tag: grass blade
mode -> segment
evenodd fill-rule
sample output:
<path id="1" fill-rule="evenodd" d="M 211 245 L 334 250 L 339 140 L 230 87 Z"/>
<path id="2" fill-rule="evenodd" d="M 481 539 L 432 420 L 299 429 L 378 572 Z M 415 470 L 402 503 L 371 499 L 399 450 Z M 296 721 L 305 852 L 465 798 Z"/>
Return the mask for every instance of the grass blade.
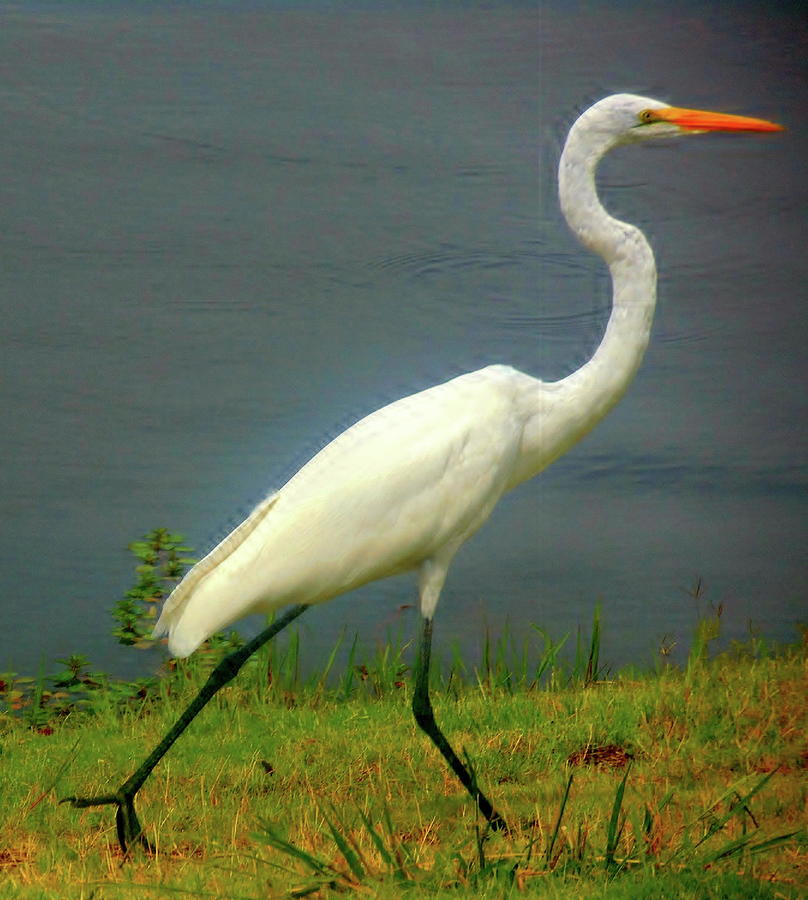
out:
<path id="1" fill-rule="evenodd" d="M 605 857 L 605 864 L 608 869 L 615 865 L 615 859 L 614 854 L 623 831 L 623 827 L 619 825 L 620 814 L 623 802 L 626 783 L 631 767 L 631 763 L 629 763 L 616 791 L 607 832 L 607 839 Z"/>
<path id="2" fill-rule="evenodd" d="M 389 872 L 402 881 L 411 880 L 411 876 L 404 866 L 400 850 L 394 837 L 390 820 L 389 809 L 385 807 L 385 815 L 391 850 L 386 846 L 383 837 L 376 830 L 369 817 L 360 808 L 358 811 L 365 827 L 378 853 L 388 868 Z"/>
<path id="3" fill-rule="evenodd" d="M 596 603 L 593 615 L 592 633 L 584 681 L 585 686 L 593 683 L 598 679 L 599 671 L 600 627 L 600 604 Z"/>
<path id="4" fill-rule="evenodd" d="M 358 634 L 355 633 L 351 646 L 343 675 L 341 679 L 340 688 L 340 695 L 342 700 L 346 700 L 350 695 L 352 691 L 356 672 L 356 657 L 358 645 Z"/>
<path id="5" fill-rule="evenodd" d="M 552 638 L 546 630 L 532 623 L 531 627 L 541 635 L 544 640 L 544 651 L 536 667 L 533 678 L 533 683 L 538 687 L 541 677 L 548 671 L 551 677 L 556 665 L 556 659 L 558 654 L 565 644 L 569 637 L 569 632 L 563 636 L 558 643 L 554 643 Z"/>
<path id="6" fill-rule="evenodd" d="M 302 862 L 316 874 L 323 876 L 333 876 L 339 874 L 330 864 L 303 850 L 279 835 L 268 821 L 261 819 L 260 824 L 264 831 L 254 834 L 255 838 L 281 852 Z"/>
<path id="7" fill-rule="evenodd" d="M 728 821 L 739 813 L 747 812 L 748 801 L 765 786 L 776 772 L 772 771 L 766 774 L 743 796 L 739 796 L 735 786 L 726 791 L 718 801 L 712 805 L 711 809 L 723 802 L 726 798 L 731 796 L 735 798 L 729 805 L 726 811 L 713 819 L 706 832 L 696 843 L 694 849 L 698 847 L 724 828 Z"/>
<path id="8" fill-rule="evenodd" d="M 724 860 L 743 853 L 755 854 L 765 852 L 788 843 L 801 834 L 800 830 L 775 836 L 757 843 L 752 843 L 752 835 L 743 835 L 729 842 L 721 848 L 705 856 L 701 861 L 702 865 L 707 866 L 720 860 Z"/>
<path id="9" fill-rule="evenodd" d="M 570 772 L 562 799 L 560 804 L 558 813 L 553 832 L 545 854 L 546 863 L 549 867 L 551 866 L 554 848 L 560 829 L 563 816 L 570 792 L 571 786 L 573 781 L 574 773 Z"/>
<path id="10" fill-rule="evenodd" d="M 345 860 L 347 864 L 357 881 L 361 883 L 365 876 L 365 869 L 360 859 L 358 854 L 351 846 L 347 838 L 341 833 L 339 829 L 325 813 L 321 806 L 320 812 L 330 831 L 335 844 Z M 344 824 L 337 815 L 335 810 L 332 808 L 332 815 L 336 818 L 339 825 L 346 831 Z"/>
<path id="11" fill-rule="evenodd" d="M 397 868 L 396 861 L 385 845 L 381 836 L 379 835 L 370 819 L 359 807 L 357 810 L 365 828 L 384 863 L 394 872 Z"/>
<path id="12" fill-rule="evenodd" d="M 335 662 L 337 654 L 343 642 L 345 635 L 345 630 L 343 629 L 338 638 L 318 679 L 318 685 L 320 692 L 326 689 L 326 682 Z"/>

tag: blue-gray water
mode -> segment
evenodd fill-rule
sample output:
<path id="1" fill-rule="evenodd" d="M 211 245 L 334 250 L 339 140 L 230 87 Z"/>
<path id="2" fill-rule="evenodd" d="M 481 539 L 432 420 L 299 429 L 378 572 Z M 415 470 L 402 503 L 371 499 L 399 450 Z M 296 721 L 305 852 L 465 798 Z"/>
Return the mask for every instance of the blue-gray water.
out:
<path id="1" fill-rule="evenodd" d="M 486 622 L 522 635 L 534 621 L 557 636 L 589 622 L 594 602 L 603 602 L 605 659 L 648 664 L 662 641 L 686 647 L 698 610 L 686 591 L 701 577 L 707 604 L 724 603 L 724 638 L 743 638 L 751 625 L 770 638 L 791 639 L 806 597 L 806 179 L 806 34 L 799 4 L 495 3 L 4 3 L 0 15 L 0 272 L 3 454 L 0 667 L 28 671 L 74 651 L 115 672 L 145 672 L 157 659 L 115 645 L 108 610 L 133 581 L 125 544 L 155 526 L 168 525 L 204 551 L 330 438 L 356 419 L 390 400 L 490 362 L 506 362 L 540 376 L 559 377 L 583 363 L 599 340 L 609 309 L 609 285 L 601 263 L 578 248 L 557 211 L 555 169 L 563 135 L 579 110 L 604 94 L 628 89 L 684 105 L 761 115 L 790 129 L 774 136 L 709 136 L 617 152 L 602 165 L 601 189 L 612 211 L 644 227 L 658 253 L 660 300 L 651 346 L 634 386 L 612 415 L 566 458 L 504 500 L 484 530 L 458 554 L 438 611 L 437 636 L 475 651 Z M 399 624 L 405 637 L 413 626 L 414 579 L 402 576 L 339 599 L 301 619 L 307 660 L 315 665 L 345 624 L 371 643 Z"/>

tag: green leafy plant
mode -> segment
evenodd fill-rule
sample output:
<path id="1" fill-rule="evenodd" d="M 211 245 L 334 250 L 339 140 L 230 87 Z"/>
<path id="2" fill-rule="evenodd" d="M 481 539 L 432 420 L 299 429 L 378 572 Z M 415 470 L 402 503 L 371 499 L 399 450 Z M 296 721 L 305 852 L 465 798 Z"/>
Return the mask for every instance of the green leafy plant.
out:
<path id="1" fill-rule="evenodd" d="M 106 676 L 102 673 L 87 671 L 90 665 L 89 659 L 84 654 L 72 654 L 65 658 L 60 658 L 55 661 L 63 666 L 63 670 L 50 678 L 56 690 L 63 690 L 75 692 L 97 688 L 105 684 Z"/>
<path id="2" fill-rule="evenodd" d="M 158 606 L 195 560 L 185 555 L 194 551 L 184 545 L 184 537 L 163 528 L 157 528 L 148 533 L 141 539 L 130 544 L 128 548 L 138 561 L 136 566 L 137 582 L 114 607 L 113 616 L 118 624 L 112 633 L 123 645 L 151 646 L 149 636 Z"/>

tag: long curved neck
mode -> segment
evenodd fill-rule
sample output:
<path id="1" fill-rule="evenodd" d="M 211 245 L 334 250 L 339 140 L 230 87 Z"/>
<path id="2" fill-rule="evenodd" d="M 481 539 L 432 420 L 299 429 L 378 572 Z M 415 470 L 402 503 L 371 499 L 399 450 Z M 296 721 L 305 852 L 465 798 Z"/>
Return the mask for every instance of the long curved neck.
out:
<path id="1" fill-rule="evenodd" d="M 613 146 L 613 142 L 579 126 L 578 121 L 569 134 L 559 165 L 559 194 L 562 211 L 573 232 L 586 247 L 601 256 L 609 267 L 613 288 L 612 310 L 603 339 L 591 359 L 575 372 L 556 382 L 540 382 L 528 377 L 523 385 L 526 414 L 521 456 L 510 485 L 515 485 L 536 474 L 563 454 L 593 428 L 622 397 L 638 369 L 648 343 L 656 300 L 656 266 L 651 248 L 640 229 L 609 216 L 596 193 L 595 169 L 599 160 Z"/>
<path id="2" fill-rule="evenodd" d="M 613 289 L 612 310 L 603 339 L 591 359 L 578 370 L 554 385 L 570 406 L 572 444 L 598 423 L 623 395 L 638 369 L 649 341 L 656 299 L 656 266 L 651 248 L 640 229 L 609 216 L 596 194 L 595 169 L 599 160 L 612 146 L 611 142 L 593 143 L 591 133 L 582 137 L 581 130 L 572 128 L 559 163 L 559 197 L 562 211 L 570 227 L 584 246 L 601 256 L 609 267 Z"/>

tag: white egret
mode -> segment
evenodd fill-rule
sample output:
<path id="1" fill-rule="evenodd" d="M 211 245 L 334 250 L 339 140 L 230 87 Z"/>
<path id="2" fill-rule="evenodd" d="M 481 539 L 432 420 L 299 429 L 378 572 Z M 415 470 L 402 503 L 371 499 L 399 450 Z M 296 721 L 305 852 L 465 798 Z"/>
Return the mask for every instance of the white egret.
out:
<path id="1" fill-rule="evenodd" d="M 582 244 L 606 260 L 613 284 L 613 306 L 605 334 L 592 359 L 560 381 L 546 382 L 505 365 L 491 365 L 394 402 L 356 423 L 326 446 L 278 491 L 260 503 L 245 521 L 191 569 L 166 602 L 153 634 L 167 634 L 171 654 L 186 657 L 213 633 L 248 615 L 292 607 L 258 636 L 222 661 L 183 715 L 136 772 L 114 794 L 66 800 L 78 807 L 117 804 L 118 838 L 123 849 L 138 837 L 146 845 L 134 808 L 134 796 L 158 762 L 211 696 L 235 675 L 248 656 L 308 608 L 364 584 L 398 573 L 417 571 L 422 621 L 412 705 L 417 723 L 434 742 L 492 827 L 501 829 L 505 824 L 436 724 L 427 690 L 433 617 L 449 566 L 460 546 L 481 527 L 502 495 L 540 472 L 592 429 L 622 396 L 636 372 L 647 347 L 655 304 L 656 274 L 653 252 L 640 229 L 609 216 L 597 197 L 595 181 L 596 163 L 611 148 L 648 139 L 709 131 L 768 132 L 781 127 L 759 119 L 678 108 L 649 98 L 620 93 L 603 99 L 584 112 L 570 129 L 559 163 L 559 194 L 563 214 Z"/>

